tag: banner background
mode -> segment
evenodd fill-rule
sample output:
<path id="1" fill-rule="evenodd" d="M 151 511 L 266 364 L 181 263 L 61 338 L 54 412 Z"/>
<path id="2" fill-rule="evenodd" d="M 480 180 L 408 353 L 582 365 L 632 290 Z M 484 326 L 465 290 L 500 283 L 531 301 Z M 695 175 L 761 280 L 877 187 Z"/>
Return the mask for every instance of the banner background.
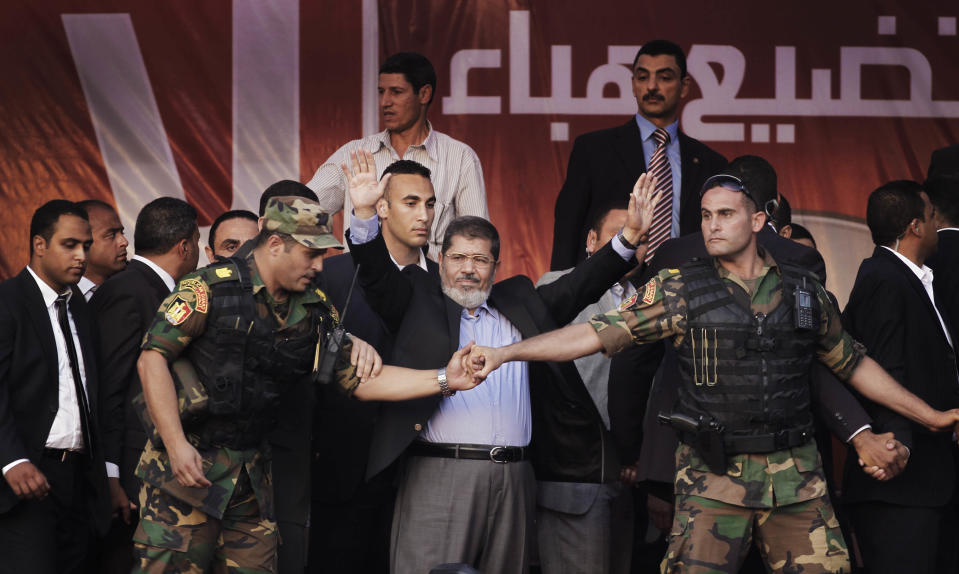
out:
<path id="1" fill-rule="evenodd" d="M 711 141 L 686 108 L 680 126 L 729 158 L 746 153 L 763 155 L 778 169 L 780 185 L 801 222 L 809 223 L 827 260 L 831 287 L 844 302 L 859 260 L 872 250 L 862 222 L 868 192 L 889 179 L 923 179 L 931 150 L 956 142 L 959 80 L 953 71 L 957 6 L 951 2 L 853 1 L 839 3 L 813 0 L 799 7 L 757 2 L 682 2 L 465 1 L 416 0 L 340 2 L 222 0 L 143 3 L 126 0 L 16 0 L 0 5 L 0 75 L 0 189 L 7 220 L 1 228 L 0 278 L 14 275 L 28 260 L 28 218 L 45 200 L 99 198 L 118 205 L 131 242 L 136 210 L 153 197 L 179 193 L 199 209 L 203 226 L 225 209 L 254 206 L 266 178 L 308 180 L 317 166 L 342 143 L 363 136 L 363 112 L 376 109 L 375 93 L 363 93 L 363 64 L 402 50 L 417 50 L 432 60 L 440 79 L 429 117 L 435 128 L 473 146 L 483 163 L 491 217 L 503 236 L 502 277 L 524 272 L 535 279 L 548 268 L 554 200 L 562 184 L 573 139 L 584 132 L 624 123 L 635 110 L 635 102 L 611 83 L 601 90 L 604 100 L 580 105 L 587 113 L 562 111 L 563 94 L 555 93 L 553 71 L 569 75 L 569 101 L 587 98 L 590 74 L 608 63 L 608 46 L 633 46 L 658 37 L 675 40 L 693 57 L 714 56 L 731 47 L 744 55 L 745 72 L 734 98 L 776 99 L 782 115 L 730 114 L 728 102 L 694 84 L 687 102 L 708 110 L 702 121 L 743 124 L 743 141 Z M 882 118 L 835 111 L 848 96 L 840 86 L 855 72 L 842 66 L 842 49 L 851 47 L 912 49 L 928 62 L 929 76 L 907 61 L 859 68 L 861 110 L 883 108 Z M 499 98 L 500 113 L 446 113 L 444 99 L 455 93 L 452 64 L 458 51 L 499 50 L 499 66 L 470 69 L 464 94 Z M 529 38 L 529 96 L 550 99 L 538 113 L 515 113 L 517 80 L 511 56 L 511 38 Z M 828 98 L 814 97 L 815 114 L 799 116 L 776 91 L 777 78 L 795 78 L 796 101 L 814 98 L 813 74 L 829 79 Z M 795 73 L 777 67 L 776 46 L 795 46 Z M 78 65 L 83 41 L 96 48 L 94 62 Z M 708 64 L 720 86 L 732 78 L 722 64 Z M 84 37 L 68 36 L 67 21 L 86 26 Z M 250 34 L 285 26 L 294 31 L 288 36 Z M 249 60 L 249 52 L 273 57 L 273 66 Z M 792 125 L 793 143 L 779 141 L 780 128 Z M 528 12 L 528 29 L 516 29 L 516 13 Z M 124 38 L 126 18 L 139 55 Z M 915 90 L 930 81 L 931 98 Z M 69 20 L 76 16 L 101 15 L 93 20 Z M 147 81 L 137 87 L 137 70 Z M 290 58 L 282 46 L 294 46 Z"/>

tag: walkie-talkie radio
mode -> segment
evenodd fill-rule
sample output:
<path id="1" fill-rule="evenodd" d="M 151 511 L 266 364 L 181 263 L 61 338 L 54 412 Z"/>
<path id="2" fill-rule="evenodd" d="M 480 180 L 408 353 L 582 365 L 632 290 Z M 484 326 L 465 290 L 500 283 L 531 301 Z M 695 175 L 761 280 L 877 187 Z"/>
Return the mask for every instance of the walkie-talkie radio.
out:
<path id="1" fill-rule="evenodd" d="M 806 279 L 804 276 L 802 286 L 797 285 L 794 290 L 794 313 L 795 329 L 802 331 L 809 331 L 817 329 L 818 325 L 818 318 L 816 315 L 814 303 L 815 298 L 815 294 L 806 287 Z"/>
<path id="2" fill-rule="evenodd" d="M 332 381 L 334 368 L 346 335 L 346 331 L 343 327 L 360 268 L 360 264 L 357 264 L 341 317 L 338 325 L 329 333 L 324 341 L 321 333 L 316 348 L 313 373 L 314 381 L 320 384 L 326 385 Z M 318 329 L 322 329 L 322 325 L 318 325 Z"/>

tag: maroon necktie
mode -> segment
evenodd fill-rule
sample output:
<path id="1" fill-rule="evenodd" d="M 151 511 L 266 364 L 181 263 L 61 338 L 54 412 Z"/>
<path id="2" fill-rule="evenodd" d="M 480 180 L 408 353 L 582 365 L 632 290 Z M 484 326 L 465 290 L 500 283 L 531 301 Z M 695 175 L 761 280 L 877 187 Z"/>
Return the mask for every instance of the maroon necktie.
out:
<path id="1" fill-rule="evenodd" d="M 655 191 L 663 190 L 661 197 L 655 208 L 652 221 L 648 234 L 648 248 L 643 262 L 649 263 L 658 247 L 670 237 L 672 225 L 672 173 L 666 149 L 670 139 L 668 132 L 664 128 L 659 128 L 651 135 L 657 144 L 648 167 L 648 173 L 658 178 Z"/>

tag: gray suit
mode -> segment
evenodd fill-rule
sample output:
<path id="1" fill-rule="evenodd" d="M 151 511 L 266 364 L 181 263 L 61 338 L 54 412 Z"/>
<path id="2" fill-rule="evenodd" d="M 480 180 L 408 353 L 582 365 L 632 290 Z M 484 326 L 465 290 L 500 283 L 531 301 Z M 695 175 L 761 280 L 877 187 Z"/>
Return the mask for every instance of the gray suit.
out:
<path id="1" fill-rule="evenodd" d="M 629 572 L 630 566 L 633 521 L 632 510 L 632 493 L 617 483 L 585 483 L 537 481 L 537 532 L 541 570 L 545 574 L 615 574 Z M 610 360 L 598 353 L 574 360 L 575 365 L 607 428 L 610 424 L 607 410 L 608 396 L 607 392 Z M 606 290 L 598 301 L 582 310 L 571 323 L 585 323 L 591 316 L 617 308 L 619 303 L 611 290 Z M 551 271 L 541 277 L 536 286 L 548 284 L 573 270 L 569 269 L 561 271 Z"/>

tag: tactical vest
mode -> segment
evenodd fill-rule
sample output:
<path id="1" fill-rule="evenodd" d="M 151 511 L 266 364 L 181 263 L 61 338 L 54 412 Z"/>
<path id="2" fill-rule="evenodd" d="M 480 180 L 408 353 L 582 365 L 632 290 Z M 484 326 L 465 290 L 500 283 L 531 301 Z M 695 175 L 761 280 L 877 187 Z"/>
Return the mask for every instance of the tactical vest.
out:
<path id="1" fill-rule="evenodd" d="M 307 305 L 309 328 L 279 333 L 272 317 L 261 318 L 257 314 L 248 264 L 242 259 L 232 257 L 228 262 L 218 263 L 206 279 L 211 291 L 209 316 L 204 334 L 191 342 L 184 354 L 193 364 L 208 393 L 208 415 L 184 430 L 198 438 L 201 445 L 241 449 L 261 446 L 267 434 L 275 427 L 280 393 L 287 384 L 311 373 L 320 331 L 332 328 L 332 316 L 322 303 Z M 232 273 L 216 273 L 220 269 L 230 269 Z"/>
<path id="2" fill-rule="evenodd" d="M 736 437 L 777 436 L 795 436 L 797 431 L 805 438 L 812 425 L 810 406 L 809 371 L 816 352 L 817 330 L 799 331 L 794 326 L 794 289 L 798 284 L 815 293 L 812 276 L 803 270 L 789 265 L 780 265 L 783 297 L 779 305 L 769 314 L 755 313 L 736 302 L 719 276 L 711 260 L 695 259 L 680 268 L 684 285 L 680 294 L 687 305 L 687 334 L 677 352 L 683 379 L 679 395 L 679 411 L 693 416 L 716 421 L 724 425 L 727 450 Z M 819 317 L 818 302 L 814 296 L 815 318 Z M 734 447 L 727 454 L 748 451 Z"/>

